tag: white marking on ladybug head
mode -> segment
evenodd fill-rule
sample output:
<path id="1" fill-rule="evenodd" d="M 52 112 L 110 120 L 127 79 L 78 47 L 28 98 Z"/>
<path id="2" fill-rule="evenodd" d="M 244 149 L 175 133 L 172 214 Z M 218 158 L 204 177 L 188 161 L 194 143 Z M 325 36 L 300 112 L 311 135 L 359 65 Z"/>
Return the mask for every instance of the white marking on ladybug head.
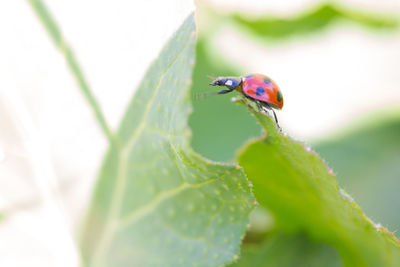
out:
<path id="1" fill-rule="evenodd" d="M 232 80 L 227 80 L 225 83 L 226 86 L 232 86 L 233 83 Z"/>

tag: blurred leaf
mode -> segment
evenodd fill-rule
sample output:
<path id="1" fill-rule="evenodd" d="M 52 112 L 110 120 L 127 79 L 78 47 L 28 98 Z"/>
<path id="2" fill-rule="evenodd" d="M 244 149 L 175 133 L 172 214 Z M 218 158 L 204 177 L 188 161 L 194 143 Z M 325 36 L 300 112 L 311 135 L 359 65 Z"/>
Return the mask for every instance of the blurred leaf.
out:
<path id="1" fill-rule="evenodd" d="M 394 120 L 386 121 L 381 117 L 382 122 L 371 126 L 367 125 L 349 133 L 337 138 L 320 142 L 314 147 L 327 161 L 334 168 L 341 185 L 349 191 L 361 205 L 368 215 L 377 220 L 390 229 L 400 229 L 400 196 L 398 192 L 400 185 L 400 122 L 398 118 Z"/>
<path id="2" fill-rule="evenodd" d="M 189 124 L 193 132 L 192 145 L 195 151 L 211 159 L 219 161 L 228 161 L 233 159 L 235 151 L 248 139 L 260 135 L 261 129 L 252 116 L 230 100 L 236 93 L 212 96 L 204 99 L 199 99 L 195 96 L 200 93 L 215 91 L 215 88 L 207 85 L 211 82 L 209 76 L 240 76 L 237 66 L 230 64 L 220 55 L 211 55 L 208 40 L 204 38 L 198 40 L 196 48 L 196 63 L 194 68 L 193 83 L 192 91 L 194 96 L 193 106 L 194 111 L 189 120 Z"/>
<path id="3" fill-rule="evenodd" d="M 261 206 L 256 206 L 256 208 L 251 212 L 249 217 L 250 221 L 248 230 L 245 237 L 243 241 L 244 244 L 261 243 L 270 233 L 273 229 L 275 224 L 273 215 L 268 210 Z"/>
<path id="4" fill-rule="evenodd" d="M 40 0 L 27 0 L 47 31 L 57 49 L 62 53 L 70 70 L 74 77 L 83 95 L 89 104 L 100 127 L 104 134 L 108 139 L 109 143 L 115 143 L 115 138 L 114 134 L 111 130 L 96 99 L 93 94 L 77 61 L 72 50 L 63 35 L 59 27 L 44 3 Z"/>
<path id="5" fill-rule="evenodd" d="M 265 242 L 262 244 L 243 245 L 241 255 L 237 263 L 230 265 L 232 267 L 246 267 L 250 266 L 265 267 L 269 266 L 273 267 L 277 266 L 282 267 L 318 267 L 323 266 L 327 267 L 342 266 L 338 253 L 331 247 L 325 244 L 313 243 L 303 235 L 293 236 L 279 234 L 271 237 Z"/>
<path id="6" fill-rule="evenodd" d="M 234 14 L 233 18 L 235 22 L 251 31 L 254 34 L 265 37 L 274 38 L 286 38 L 295 35 L 302 35 L 319 31 L 324 29 L 334 22 L 340 20 L 357 23 L 366 27 L 378 29 L 391 29 L 399 27 L 398 20 L 385 16 L 379 16 L 375 14 L 371 14 L 354 9 L 344 8 L 332 3 L 325 3 L 320 6 L 291 18 L 278 18 L 271 16 L 266 16 L 263 18 L 253 18 L 249 16 Z"/>
<path id="7" fill-rule="evenodd" d="M 270 118 L 258 113 L 254 114 L 268 134 L 264 138 L 252 142 L 242 150 L 239 156 L 239 162 L 254 185 L 254 192 L 258 201 L 275 215 L 277 230 L 292 233 L 303 232 L 313 240 L 326 243 L 335 247 L 340 254 L 345 266 L 400 266 L 400 254 L 399 241 L 387 230 L 368 219 L 354 201 L 343 190 L 339 190 L 335 177 L 322 160 L 310 149 L 277 132 L 274 124 Z"/>
<path id="8" fill-rule="evenodd" d="M 237 257 L 240 242 L 245 231 L 253 198 L 242 170 L 235 165 L 219 164 L 205 160 L 191 150 L 188 139 L 187 118 L 191 108 L 188 97 L 194 59 L 195 32 L 194 17 L 192 14 L 164 48 L 156 61 L 152 64 L 140 85 L 125 115 L 118 133 L 120 147 L 111 146 L 102 166 L 83 233 L 82 246 L 84 261 L 87 266 L 186 266 L 194 264 L 201 266 L 214 266 L 226 263 Z"/>

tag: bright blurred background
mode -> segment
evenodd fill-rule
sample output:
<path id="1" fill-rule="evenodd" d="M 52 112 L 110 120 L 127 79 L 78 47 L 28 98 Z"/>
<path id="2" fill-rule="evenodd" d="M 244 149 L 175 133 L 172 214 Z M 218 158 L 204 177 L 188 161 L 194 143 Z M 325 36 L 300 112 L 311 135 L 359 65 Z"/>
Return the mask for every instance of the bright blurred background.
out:
<path id="1" fill-rule="evenodd" d="M 221 161 L 232 161 L 236 151 L 250 138 L 260 136 L 262 130 L 244 108 L 229 101 L 234 94 L 197 99 L 196 94 L 216 90 L 208 85 L 211 76 L 238 76 L 250 73 L 263 73 L 275 80 L 281 88 L 286 106 L 277 114 L 284 132 L 314 147 L 335 171 L 340 184 L 355 200 L 372 220 L 396 232 L 400 227 L 400 21 L 400 2 L 395 0 L 375 1 L 364 0 L 338 1 L 245 1 L 209 0 L 196 2 L 196 16 L 199 29 L 192 91 L 194 111 L 189 120 L 193 133 L 192 142 L 194 150 L 211 159 Z M 0 266 L 75 266 L 79 263 L 76 242 L 80 223 L 107 144 L 62 58 L 27 3 L 28 2 L 0 2 L 0 27 L 1 37 L 0 62 L 0 210 Z M 110 124 L 116 128 L 137 84 L 168 38 L 194 8 L 191 1 L 144 1 L 140 3 L 84 1 L 48 1 L 48 5 L 71 45 Z"/>

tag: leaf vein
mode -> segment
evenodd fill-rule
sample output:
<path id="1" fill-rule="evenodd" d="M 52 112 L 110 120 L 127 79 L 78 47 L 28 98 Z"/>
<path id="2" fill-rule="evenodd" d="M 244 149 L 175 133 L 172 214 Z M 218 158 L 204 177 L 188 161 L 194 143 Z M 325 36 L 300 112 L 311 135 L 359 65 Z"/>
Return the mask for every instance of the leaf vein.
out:
<path id="1" fill-rule="evenodd" d="M 122 228 L 126 228 L 126 227 L 131 225 L 152 212 L 164 201 L 177 195 L 187 189 L 199 188 L 208 184 L 220 180 L 227 175 L 223 175 L 217 178 L 211 179 L 201 183 L 196 184 L 184 183 L 177 187 L 166 191 L 162 192 L 158 195 L 151 201 L 147 204 L 138 209 L 125 217 L 119 220 L 118 227 Z"/>

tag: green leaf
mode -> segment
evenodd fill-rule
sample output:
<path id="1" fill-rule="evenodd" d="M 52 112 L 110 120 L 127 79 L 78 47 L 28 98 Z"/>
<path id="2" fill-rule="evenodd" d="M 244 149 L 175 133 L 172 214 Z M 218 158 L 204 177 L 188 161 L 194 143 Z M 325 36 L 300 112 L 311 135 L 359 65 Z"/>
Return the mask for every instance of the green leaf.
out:
<path id="1" fill-rule="evenodd" d="M 81 245 L 85 264 L 89 266 L 214 266 L 224 264 L 237 258 L 239 245 L 248 223 L 248 215 L 252 208 L 253 197 L 243 172 L 238 166 L 221 164 L 209 161 L 194 153 L 189 145 L 189 131 L 187 127 L 187 118 L 191 108 L 189 100 L 189 91 L 194 60 L 195 33 L 194 16 L 191 15 L 163 49 L 156 61 L 151 65 L 130 104 L 118 132 L 120 147 L 111 146 L 101 169 L 86 222 L 84 227 Z"/>
<path id="2" fill-rule="evenodd" d="M 244 245 L 242 248 L 241 256 L 237 263 L 230 265 L 230 267 L 246 267 L 250 266 L 265 267 L 273 267 L 277 266 L 282 267 L 318 267 L 322 266 L 327 267 L 337 267 L 342 266 L 338 253 L 329 245 L 311 242 L 308 238 L 302 235 L 294 236 L 279 234 L 269 237 L 267 241 L 261 244 L 252 244 Z"/>
<path id="3" fill-rule="evenodd" d="M 268 15 L 260 18 L 254 18 L 254 16 L 246 16 L 237 14 L 233 16 L 234 21 L 239 25 L 243 26 L 254 34 L 259 36 L 278 39 L 285 38 L 296 35 L 302 35 L 317 32 L 327 28 L 329 26 L 335 22 L 340 21 L 344 21 L 356 23 L 362 26 L 375 29 L 394 29 L 399 27 L 399 21 L 393 17 L 376 14 L 371 14 L 371 12 L 362 11 L 351 8 L 342 7 L 337 4 L 329 3 L 324 3 L 298 15 L 288 18 L 279 18 Z"/>
<path id="4" fill-rule="evenodd" d="M 377 112 L 376 121 L 371 125 L 370 119 L 374 114 L 367 114 L 368 120 L 355 129 L 335 137 L 328 138 L 315 144 L 315 150 L 323 156 L 335 170 L 338 174 L 337 177 L 340 183 L 360 204 L 368 215 L 375 220 L 391 229 L 400 229 L 400 196 L 397 189 L 400 188 L 400 137 L 400 117 L 388 118 L 392 114 L 382 114 L 382 112 Z M 400 114 L 399 110 L 392 112 L 395 114 Z"/>
<path id="5" fill-rule="evenodd" d="M 255 113 L 256 117 L 267 132 L 265 137 L 259 140 L 253 141 L 243 149 L 239 156 L 239 162 L 254 185 L 254 192 L 258 201 L 275 215 L 277 230 L 289 233 L 303 232 L 313 240 L 326 243 L 335 247 L 340 254 L 345 266 L 400 266 L 400 254 L 399 241 L 383 227 L 375 224 L 364 214 L 351 197 L 338 187 L 336 179 L 332 172 L 315 152 L 285 135 L 278 133 L 272 120 L 263 114 Z"/>

